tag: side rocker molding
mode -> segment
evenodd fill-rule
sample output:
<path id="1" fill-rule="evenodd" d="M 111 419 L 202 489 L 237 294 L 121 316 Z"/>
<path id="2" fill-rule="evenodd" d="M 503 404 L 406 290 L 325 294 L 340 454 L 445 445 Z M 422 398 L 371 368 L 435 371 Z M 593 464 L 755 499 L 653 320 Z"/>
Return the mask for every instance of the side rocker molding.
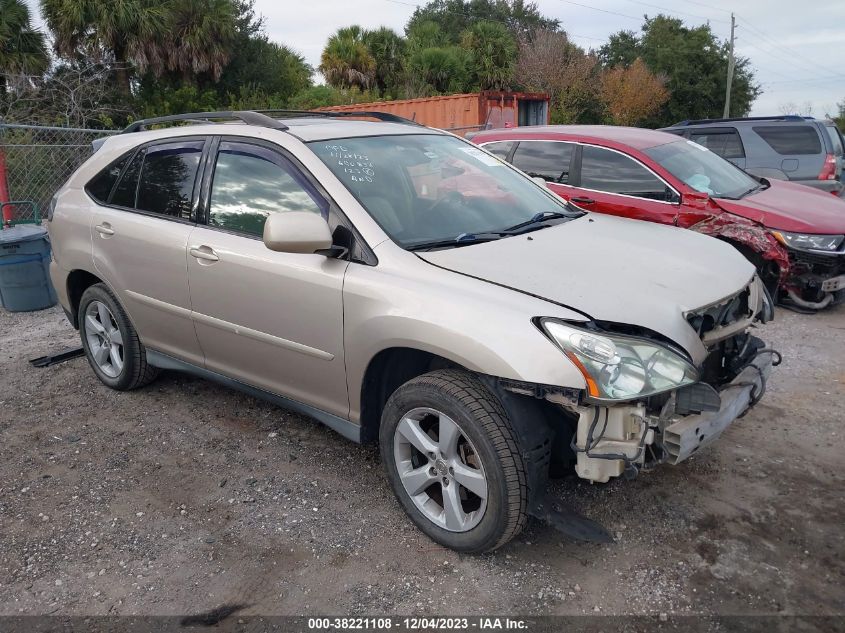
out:
<path id="1" fill-rule="evenodd" d="M 284 408 L 313 418 L 337 432 L 344 437 L 357 443 L 361 443 L 361 427 L 348 420 L 316 408 L 268 391 L 258 388 L 186 362 L 154 350 L 147 349 L 147 362 L 151 365 L 163 369 L 180 371 L 192 374 L 202 378 L 210 380 L 260 399 L 270 402 Z"/>

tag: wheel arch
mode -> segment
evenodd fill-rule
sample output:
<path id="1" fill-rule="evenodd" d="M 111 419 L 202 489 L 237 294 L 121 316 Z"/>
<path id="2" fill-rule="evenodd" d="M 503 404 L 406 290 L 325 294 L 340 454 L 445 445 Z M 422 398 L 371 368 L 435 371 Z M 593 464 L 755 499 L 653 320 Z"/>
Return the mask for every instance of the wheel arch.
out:
<path id="1" fill-rule="evenodd" d="M 742 241 L 732 237 L 721 237 L 717 238 L 733 247 L 755 266 L 760 277 L 770 294 L 774 297 L 785 271 L 781 258 L 771 251 L 760 250 L 758 242 Z"/>
<path id="2" fill-rule="evenodd" d="M 98 283 L 105 283 L 102 279 L 87 270 L 81 269 L 75 269 L 68 274 L 66 284 L 70 313 L 68 317 L 71 323 L 75 329 L 79 329 L 78 312 L 80 302 L 83 294 L 87 288 Z"/>
<path id="3" fill-rule="evenodd" d="M 372 443 L 377 441 L 382 411 L 389 397 L 398 387 L 412 379 L 434 370 L 450 368 L 471 371 L 464 364 L 436 353 L 419 348 L 395 346 L 383 349 L 373 356 L 366 367 L 361 384 L 360 407 L 361 443 Z"/>
<path id="4" fill-rule="evenodd" d="M 732 246 L 757 268 L 767 288 L 773 296 L 776 289 L 786 281 L 790 272 L 789 256 L 785 247 L 779 243 L 770 230 L 764 226 L 747 218 L 728 213 L 722 213 L 691 226 L 690 230 L 714 237 Z"/>
<path id="5" fill-rule="evenodd" d="M 373 357 L 367 367 L 361 387 L 361 443 L 372 443 L 377 441 L 383 408 L 389 397 L 397 388 L 416 377 L 440 369 L 458 369 L 476 375 L 501 403 L 508 415 L 523 449 L 531 454 L 533 490 L 543 487 L 535 484 L 547 475 L 552 450 L 560 457 L 567 453 L 571 434 L 574 430 L 573 421 L 557 406 L 543 399 L 520 394 L 507 389 L 499 378 L 478 372 L 455 360 L 423 349 L 408 347 L 390 347 L 382 350 Z"/>

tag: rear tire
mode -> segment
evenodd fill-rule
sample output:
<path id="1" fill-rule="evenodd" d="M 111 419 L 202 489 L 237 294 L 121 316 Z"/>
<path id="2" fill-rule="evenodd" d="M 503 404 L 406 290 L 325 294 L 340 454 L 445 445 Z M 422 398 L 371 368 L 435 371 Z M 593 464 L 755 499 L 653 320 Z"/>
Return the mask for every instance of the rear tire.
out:
<path id="1" fill-rule="evenodd" d="M 507 414 L 499 401 L 478 378 L 467 372 L 449 369 L 436 371 L 414 378 L 396 390 L 390 397 L 383 411 L 380 429 L 380 450 L 389 481 L 404 510 L 416 525 L 435 542 L 454 550 L 477 553 L 493 550 L 505 544 L 521 532 L 527 521 L 528 496 L 525 466 Z"/>
<path id="2" fill-rule="evenodd" d="M 78 313 L 79 330 L 83 348 L 90 365 L 101 382 L 116 390 L 131 390 L 146 385 L 157 377 L 161 371 L 147 363 L 146 351 L 124 310 L 117 299 L 104 284 L 99 283 L 91 286 L 84 291 L 79 304 Z"/>

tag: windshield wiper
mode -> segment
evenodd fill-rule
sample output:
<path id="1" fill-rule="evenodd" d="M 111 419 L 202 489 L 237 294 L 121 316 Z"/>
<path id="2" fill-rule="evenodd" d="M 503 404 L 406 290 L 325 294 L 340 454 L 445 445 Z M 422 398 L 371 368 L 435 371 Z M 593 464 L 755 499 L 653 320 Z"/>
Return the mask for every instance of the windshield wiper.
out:
<path id="1" fill-rule="evenodd" d="M 764 188 L 762 184 L 758 184 L 753 187 L 747 190 L 735 198 L 738 200 L 743 198 Z"/>
<path id="2" fill-rule="evenodd" d="M 527 220 L 514 225 L 500 232 L 505 235 L 509 235 L 519 232 L 523 229 L 537 225 L 549 220 L 556 219 L 571 219 L 578 216 L 574 214 L 570 214 L 554 211 L 547 211 L 543 212 L 539 212 Z"/>
<path id="3" fill-rule="evenodd" d="M 416 244 L 406 247 L 406 250 L 412 251 L 423 250 L 430 250 L 440 248 L 459 247 L 496 240 L 504 236 L 500 233 L 480 233 L 476 234 L 466 233 L 462 233 L 454 238 L 430 241 Z"/>
<path id="4" fill-rule="evenodd" d="M 406 250 L 412 251 L 465 246 L 485 242 L 491 241 L 541 228 L 546 221 L 557 219 L 573 219 L 584 214 L 578 213 L 547 212 L 549 211 L 536 214 L 530 219 L 500 231 L 473 233 L 463 233 L 453 238 L 420 243 L 409 246 Z"/>

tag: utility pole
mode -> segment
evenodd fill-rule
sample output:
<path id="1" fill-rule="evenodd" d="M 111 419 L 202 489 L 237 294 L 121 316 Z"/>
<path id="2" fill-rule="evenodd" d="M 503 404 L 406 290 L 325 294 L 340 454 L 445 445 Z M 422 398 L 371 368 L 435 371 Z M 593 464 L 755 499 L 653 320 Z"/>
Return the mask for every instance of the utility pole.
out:
<path id="1" fill-rule="evenodd" d="M 735 17 L 733 13 L 731 15 L 731 34 L 729 52 L 729 57 L 727 75 L 726 93 L 723 118 L 729 118 L 730 114 L 730 105 L 732 81 L 734 72 L 735 61 L 734 54 L 735 26 Z"/>

